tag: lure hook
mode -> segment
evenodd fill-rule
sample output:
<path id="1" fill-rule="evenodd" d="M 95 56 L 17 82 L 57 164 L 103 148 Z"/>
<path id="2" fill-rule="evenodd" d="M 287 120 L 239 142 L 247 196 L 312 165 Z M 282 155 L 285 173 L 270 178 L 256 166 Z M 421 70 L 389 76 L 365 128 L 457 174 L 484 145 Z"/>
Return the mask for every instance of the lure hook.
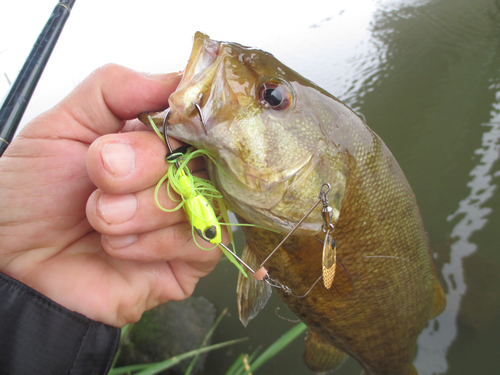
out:
<path id="1" fill-rule="evenodd" d="M 169 151 L 169 155 L 173 153 L 173 151 L 168 139 L 167 134 L 167 124 L 169 115 L 172 109 L 168 108 L 165 115 L 163 122 L 163 132 L 164 138 L 168 151 Z"/>
<path id="2" fill-rule="evenodd" d="M 206 124 L 201 108 L 199 104 L 201 101 L 203 97 L 203 93 L 200 93 L 198 97 L 198 99 L 196 103 L 194 103 L 194 106 L 198 114 L 200 120 L 202 124 L 205 134 L 206 135 L 207 135 L 207 131 Z"/>
<path id="3" fill-rule="evenodd" d="M 205 135 L 207 135 L 207 132 L 205 120 L 202 113 L 201 108 L 199 105 L 200 104 L 195 103 L 194 105 L 199 117 L 204 129 Z"/>
<path id="4" fill-rule="evenodd" d="M 168 139 L 167 132 L 167 128 L 168 118 L 172 109 L 168 107 L 164 118 L 162 127 L 165 143 L 169 153 L 167 156 L 167 160 L 169 161 L 177 159 L 180 155 L 181 157 L 183 153 L 175 152 L 172 148 Z M 197 112 L 199 118 L 203 126 L 206 135 L 207 133 L 206 124 L 201 108 L 198 103 L 195 103 L 194 106 Z M 175 164 L 177 168 L 179 168 L 179 164 L 176 160 Z M 201 100 L 201 95 L 200 98 Z"/>
<path id="5" fill-rule="evenodd" d="M 175 160 L 174 164 L 178 170 L 180 168 L 180 164 L 178 160 L 177 159 L 185 153 L 181 152 L 174 152 L 171 146 L 168 138 L 167 129 L 168 118 L 171 111 L 171 110 L 172 109 L 168 108 L 163 121 L 163 133 L 166 146 L 168 150 L 168 153 L 166 157 L 167 161 L 171 162 L 169 161 Z"/>

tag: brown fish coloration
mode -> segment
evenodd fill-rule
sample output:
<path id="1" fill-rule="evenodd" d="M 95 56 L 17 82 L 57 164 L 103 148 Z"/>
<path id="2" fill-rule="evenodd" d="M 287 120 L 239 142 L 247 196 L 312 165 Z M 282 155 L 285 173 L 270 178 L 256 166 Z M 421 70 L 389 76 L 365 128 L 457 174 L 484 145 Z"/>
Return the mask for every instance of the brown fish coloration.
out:
<path id="1" fill-rule="evenodd" d="M 424 228 L 414 195 L 401 169 L 384 143 L 351 109 L 334 97 L 281 63 L 269 53 L 232 43 L 214 41 L 197 32 L 189 62 L 180 85 L 170 99 L 167 134 L 212 154 L 216 163 L 209 161 L 210 177 L 230 207 L 242 221 L 268 228 L 275 231 L 243 226 L 247 242 L 243 257 L 255 270 L 319 199 L 318 195 L 324 183 L 331 184 L 327 196 L 332 213 L 328 236 L 332 237 L 330 253 L 334 273 L 332 287 L 328 289 L 320 282 L 315 283 L 322 274 L 325 235 L 322 205 L 318 205 L 306 218 L 299 228 L 265 264 L 270 277 L 288 288 L 277 288 L 279 295 L 290 308 L 309 328 L 304 355 L 305 362 L 313 371 L 324 372 L 336 368 L 349 354 L 358 360 L 367 374 L 404 375 L 417 373 L 412 363 L 417 337 L 430 319 L 441 312 L 445 304 L 445 298 L 435 274 Z M 270 288 L 266 282 L 240 277 L 238 286 L 240 318 L 246 324 L 266 302 Z"/>

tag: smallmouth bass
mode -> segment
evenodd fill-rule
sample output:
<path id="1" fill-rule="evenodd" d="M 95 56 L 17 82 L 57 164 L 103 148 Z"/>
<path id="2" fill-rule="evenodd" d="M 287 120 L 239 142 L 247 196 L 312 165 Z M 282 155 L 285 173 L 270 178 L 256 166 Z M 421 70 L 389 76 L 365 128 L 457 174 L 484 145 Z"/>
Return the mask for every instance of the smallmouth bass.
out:
<path id="1" fill-rule="evenodd" d="M 274 230 L 274 232 L 255 227 L 243 227 L 247 243 L 242 258 L 255 269 L 296 225 L 316 202 L 322 184 L 329 183 L 328 201 L 332 210 L 333 236 L 336 246 L 337 270 L 330 290 L 320 282 L 310 289 L 322 273 L 322 257 L 325 235 L 322 229 L 324 222 L 320 206 L 314 209 L 300 227 L 265 264 L 270 276 L 290 288 L 293 294 L 278 289 L 279 295 L 290 308 L 309 327 L 303 360 L 315 372 L 325 372 L 338 367 L 349 354 L 358 360 L 368 374 L 404 375 L 417 373 L 412 363 L 418 336 L 429 320 L 441 312 L 445 304 L 445 297 L 435 273 L 424 228 L 415 197 L 401 169 L 384 143 L 350 108 L 328 93 L 281 63 L 269 53 L 232 43 L 214 41 L 197 32 L 190 59 L 179 87 L 169 100 L 168 134 L 199 149 L 207 150 L 218 162 L 207 161 L 211 180 L 223 195 L 228 206 L 242 221 Z M 269 290 L 262 281 L 240 277 L 238 283 L 240 319 L 246 324 L 267 301 Z M 163 122 L 162 115 L 158 114 L 155 121 Z"/>

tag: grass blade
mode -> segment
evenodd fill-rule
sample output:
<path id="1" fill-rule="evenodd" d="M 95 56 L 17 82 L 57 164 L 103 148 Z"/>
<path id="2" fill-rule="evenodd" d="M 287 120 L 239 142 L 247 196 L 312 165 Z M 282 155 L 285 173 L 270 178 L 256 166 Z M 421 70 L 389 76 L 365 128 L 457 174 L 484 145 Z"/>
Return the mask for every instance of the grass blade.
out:
<path id="1" fill-rule="evenodd" d="M 211 328 L 207 333 L 200 347 L 201 348 L 206 347 L 208 341 L 213 334 L 215 330 L 224 316 L 227 314 L 228 310 L 226 307 L 221 313 Z M 193 358 L 188 368 L 185 373 L 185 375 L 190 375 L 193 370 L 196 363 L 201 353 L 197 353 Z"/>
<path id="2" fill-rule="evenodd" d="M 277 340 L 272 344 L 253 362 L 249 371 L 253 372 L 262 366 L 266 362 L 277 354 L 281 351 L 303 333 L 308 328 L 305 324 L 301 322 L 295 326 Z"/>
<path id="3" fill-rule="evenodd" d="M 262 354 L 253 361 L 257 353 L 258 349 L 248 358 L 248 362 L 251 363 L 249 371 L 245 368 L 244 354 L 241 354 L 226 373 L 225 375 L 244 375 L 255 371 L 281 351 L 291 343 L 307 329 L 307 326 L 301 322 L 288 331 L 267 348 Z"/>
<path id="4" fill-rule="evenodd" d="M 152 375 L 156 374 L 173 366 L 186 359 L 202 353 L 217 349 L 223 348 L 228 346 L 237 344 L 242 342 L 248 340 L 248 338 L 242 338 L 240 339 L 232 340 L 198 349 L 178 355 L 161 362 L 156 363 L 147 365 L 140 365 L 128 366 L 111 370 L 108 375 L 118 375 L 126 373 L 130 371 L 134 371 L 132 367 L 136 369 L 141 366 L 146 366 L 148 367 L 136 374 L 137 375 Z"/>
<path id="5" fill-rule="evenodd" d="M 112 365 L 110 366 L 112 370 L 115 366 L 117 361 L 121 354 L 122 348 L 131 330 L 134 325 L 134 323 L 130 323 L 132 324 L 128 324 L 121 329 L 121 336 L 120 340 L 119 347 L 113 359 Z"/>

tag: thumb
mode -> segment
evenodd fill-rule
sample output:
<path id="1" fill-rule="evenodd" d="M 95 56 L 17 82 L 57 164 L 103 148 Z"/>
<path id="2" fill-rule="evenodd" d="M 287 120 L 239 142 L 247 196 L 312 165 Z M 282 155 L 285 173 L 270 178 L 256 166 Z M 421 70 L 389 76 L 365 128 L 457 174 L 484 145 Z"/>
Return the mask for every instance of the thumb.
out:
<path id="1" fill-rule="evenodd" d="M 90 144 L 101 135 L 119 132 L 125 124 L 126 120 L 133 119 L 141 112 L 161 110 L 168 106 L 168 98 L 178 85 L 181 75 L 177 73 L 161 75 L 151 75 L 137 72 L 119 65 L 109 64 L 96 70 L 76 87 L 73 91 L 54 108 L 46 113 L 42 122 L 34 121 L 32 126 L 27 126 L 24 130 L 31 133 L 30 137 L 45 138 L 58 138 L 71 139 Z"/>

